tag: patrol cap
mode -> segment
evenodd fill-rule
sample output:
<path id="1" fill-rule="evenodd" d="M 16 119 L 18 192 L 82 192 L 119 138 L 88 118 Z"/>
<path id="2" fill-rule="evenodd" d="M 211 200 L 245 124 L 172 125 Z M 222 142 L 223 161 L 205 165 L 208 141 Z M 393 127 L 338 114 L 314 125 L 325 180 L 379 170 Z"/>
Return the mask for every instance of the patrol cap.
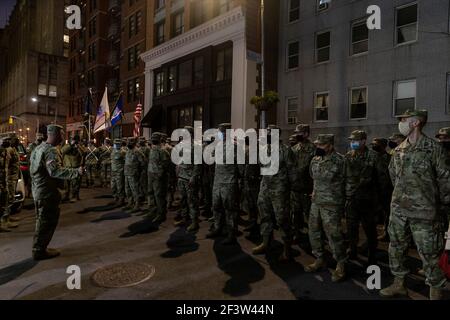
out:
<path id="1" fill-rule="evenodd" d="M 151 140 L 154 141 L 156 140 L 157 141 L 161 140 L 161 133 L 159 132 L 154 132 L 153 134 L 152 132 Z"/>
<path id="2" fill-rule="evenodd" d="M 108 138 L 105 138 L 104 142 L 106 143 L 110 143 L 111 141 L 111 139 L 107 137 Z"/>
<path id="3" fill-rule="evenodd" d="M 131 144 L 136 144 L 137 140 L 137 139 L 133 137 L 129 137 L 127 140 L 128 143 Z"/>
<path id="4" fill-rule="evenodd" d="M 436 135 L 436 138 L 447 137 L 445 138 L 450 138 L 450 127 L 445 127 L 447 128 L 441 128 Z"/>
<path id="5" fill-rule="evenodd" d="M 422 121 L 426 123 L 428 119 L 428 111 L 426 110 L 408 110 L 403 114 L 395 117 L 399 119 L 414 117 L 417 117 L 421 119 L 422 119 Z"/>
<path id="6" fill-rule="evenodd" d="M 168 137 L 168 135 L 164 133 L 160 133 L 162 139 L 167 139 Z"/>
<path id="7" fill-rule="evenodd" d="M 139 142 L 147 142 L 147 139 L 143 136 L 142 136 L 138 138 Z"/>
<path id="8" fill-rule="evenodd" d="M 392 141 L 393 140 L 405 140 L 406 138 L 405 136 L 399 133 L 395 133 L 391 135 L 388 139 Z"/>
<path id="9" fill-rule="evenodd" d="M 367 133 L 365 131 L 361 130 L 356 130 L 354 131 L 353 131 L 348 139 L 351 140 L 366 140 L 367 138 Z"/>
<path id="10" fill-rule="evenodd" d="M 388 143 L 388 140 L 384 138 L 374 138 L 372 142 L 372 144 L 376 144 L 380 145 L 384 147 L 387 147 Z"/>
<path id="11" fill-rule="evenodd" d="M 114 144 L 121 144 L 122 143 L 122 139 L 116 139 L 118 138 L 114 139 Z"/>
<path id="12" fill-rule="evenodd" d="M 289 137 L 289 141 L 292 142 L 297 142 L 297 137 L 294 135 L 292 135 Z"/>
<path id="13" fill-rule="evenodd" d="M 51 124 L 47 126 L 47 134 L 52 134 L 54 135 L 63 132 L 63 130 L 64 130 L 62 126 L 54 124 Z"/>
<path id="14" fill-rule="evenodd" d="M 334 134 L 319 134 L 317 138 L 314 142 L 314 144 L 320 144 L 318 145 L 329 144 L 334 145 L 334 138 L 335 138 Z"/>
<path id="15" fill-rule="evenodd" d="M 300 124 L 296 126 L 295 133 L 302 133 L 306 132 L 309 133 L 310 131 L 310 125 L 306 124 Z"/>
<path id="16" fill-rule="evenodd" d="M 231 123 L 223 123 L 219 125 L 218 128 L 219 130 L 223 132 L 227 130 L 232 129 L 232 127 Z"/>

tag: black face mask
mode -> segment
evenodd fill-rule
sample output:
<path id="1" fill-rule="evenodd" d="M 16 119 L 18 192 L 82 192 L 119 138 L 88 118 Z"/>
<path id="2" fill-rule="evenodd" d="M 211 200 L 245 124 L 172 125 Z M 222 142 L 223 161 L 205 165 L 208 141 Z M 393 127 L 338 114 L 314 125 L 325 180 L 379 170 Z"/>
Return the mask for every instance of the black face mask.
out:
<path id="1" fill-rule="evenodd" d="M 378 152 L 376 153 L 381 153 L 383 151 L 381 146 L 377 145 L 373 145 L 372 147 L 373 151 Z"/>
<path id="2" fill-rule="evenodd" d="M 447 151 L 450 150 L 450 141 L 444 141 L 441 143 L 445 150 L 446 149 Z"/>
<path id="3" fill-rule="evenodd" d="M 5 148 L 7 148 L 11 146 L 10 142 L 5 142 L 1 145 Z"/>
<path id="4" fill-rule="evenodd" d="M 398 144 L 393 141 L 389 141 L 388 144 L 388 145 L 390 149 L 394 149 L 397 148 Z"/>
<path id="5" fill-rule="evenodd" d="M 320 157 L 324 157 L 326 155 L 326 151 L 324 149 L 320 148 L 316 148 L 316 150 L 315 155 Z"/>

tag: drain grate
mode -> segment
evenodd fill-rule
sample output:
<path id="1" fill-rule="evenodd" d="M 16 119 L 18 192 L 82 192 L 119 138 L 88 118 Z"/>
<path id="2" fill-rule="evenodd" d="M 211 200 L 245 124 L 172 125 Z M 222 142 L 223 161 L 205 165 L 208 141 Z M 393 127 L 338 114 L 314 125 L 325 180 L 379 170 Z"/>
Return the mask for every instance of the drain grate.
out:
<path id="1" fill-rule="evenodd" d="M 120 288 L 131 287 L 146 282 L 154 276 L 155 272 L 155 267 L 144 263 L 120 263 L 101 268 L 94 272 L 91 278 L 94 284 L 97 286 L 105 288 Z"/>

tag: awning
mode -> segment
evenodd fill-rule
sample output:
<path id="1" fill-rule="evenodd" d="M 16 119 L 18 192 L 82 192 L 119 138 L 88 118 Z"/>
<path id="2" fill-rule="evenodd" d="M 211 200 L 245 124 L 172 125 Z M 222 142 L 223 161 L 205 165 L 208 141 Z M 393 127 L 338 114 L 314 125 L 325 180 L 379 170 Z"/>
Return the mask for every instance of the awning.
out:
<path id="1" fill-rule="evenodd" d="M 142 120 L 141 125 L 142 127 L 156 129 L 160 128 L 162 125 L 162 106 L 160 105 L 155 105 L 157 106 L 152 106 L 152 107 L 148 113 L 146 114 Z"/>

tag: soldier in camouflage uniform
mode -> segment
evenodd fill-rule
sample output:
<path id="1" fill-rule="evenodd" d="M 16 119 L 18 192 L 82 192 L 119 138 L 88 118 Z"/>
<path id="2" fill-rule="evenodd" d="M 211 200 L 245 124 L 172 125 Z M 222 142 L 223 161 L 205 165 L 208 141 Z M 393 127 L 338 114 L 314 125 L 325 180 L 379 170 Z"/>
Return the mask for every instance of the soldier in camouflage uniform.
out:
<path id="1" fill-rule="evenodd" d="M 239 168 L 236 161 L 233 164 L 226 164 L 226 136 L 227 130 L 231 130 L 231 124 L 227 123 L 219 125 L 219 138 L 223 143 L 223 161 L 220 163 L 216 157 L 216 161 L 213 192 L 213 202 L 214 228 L 207 234 L 207 238 L 214 238 L 221 235 L 223 227 L 226 226 L 227 237 L 221 244 L 230 245 L 237 243 L 236 237 L 238 225 L 237 224 L 237 219 L 239 211 Z M 232 142 L 233 150 L 228 152 L 233 152 L 236 160 L 235 146 Z"/>
<path id="2" fill-rule="evenodd" d="M 124 170 L 126 150 L 122 145 L 122 139 L 115 139 L 113 149 L 111 153 L 111 188 L 115 199 L 119 206 L 123 206 L 125 202 L 125 181 Z"/>
<path id="3" fill-rule="evenodd" d="M 201 183 L 203 202 L 201 209 L 203 209 L 203 216 L 208 218 L 212 218 L 212 193 L 214 182 L 214 174 L 215 164 L 209 165 L 205 163 L 202 166 L 202 172 Z M 203 145 L 203 149 L 204 149 L 216 140 L 213 136 L 210 141 L 205 142 Z"/>
<path id="4" fill-rule="evenodd" d="M 450 167 L 450 127 L 445 127 L 447 128 L 441 128 L 438 132 L 436 136 L 436 137 L 442 145 L 445 150 L 446 150 L 447 154 L 447 158 L 446 162 L 449 167 Z M 444 216 L 448 217 L 444 228 L 446 232 L 450 222 L 450 206 L 441 205 L 442 210 L 444 211 Z"/>
<path id="5" fill-rule="evenodd" d="M 152 145 L 148 158 L 148 166 L 147 170 L 148 184 L 147 182 L 148 190 L 149 219 L 154 223 L 160 223 L 165 221 L 167 217 L 167 199 L 168 177 L 168 169 L 170 160 L 168 152 L 164 150 L 161 141 L 161 133 L 154 132 L 151 138 Z"/>
<path id="6" fill-rule="evenodd" d="M 98 165 L 100 173 L 100 183 L 101 187 L 106 187 L 110 185 L 111 177 L 111 160 L 112 144 L 110 139 L 109 138 L 105 138 L 104 144 L 99 148 L 98 154 L 99 162 L 98 160 Z"/>
<path id="7" fill-rule="evenodd" d="M 4 144 L 4 140 L 2 138 L 0 148 L 0 233 L 5 232 L 9 232 L 11 231 L 9 227 L 10 224 L 8 220 L 9 212 L 7 207 L 8 203 L 8 195 L 7 176 L 9 164 L 8 164 L 10 156 Z"/>
<path id="8" fill-rule="evenodd" d="M 314 263 L 305 267 L 305 272 L 314 272 L 326 266 L 324 255 L 324 245 L 322 236 L 323 230 L 327 238 L 334 258 L 337 262 L 337 267 L 332 273 L 332 281 L 335 282 L 342 280 L 345 276 L 345 266 L 346 256 L 343 238 L 342 225 L 342 219 L 344 214 L 345 194 L 345 158 L 334 150 L 334 135 L 328 134 L 320 134 L 315 142 L 317 148 L 315 154 L 317 155 L 312 159 L 310 167 L 310 172 L 313 182 L 312 205 L 309 220 L 309 236 L 313 254 L 317 258 Z"/>
<path id="9" fill-rule="evenodd" d="M 143 202 L 147 201 L 148 195 L 148 188 L 147 184 L 148 184 L 147 170 L 145 170 L 141 173 L 140 178 L 140 183 L 139 181 L 140 189 L 140 198 L 142 202 Z M 139 137 L 139 144 L 138 148 L 144 156 L 145 161 L 146 165 L 144 166 L 148 167 L 149 156 L 151 148 L 151 147 L 148 146 L 147 141 L 145 137 Z"/>
<path id="10" fill-rule="evenodd" d="M 17 220 L 11 216 L 12 207 L 14 203 L 15 199 L 17 183 L 19 179 L 20 175 L 20 157 L 17 149 L 19 145 L 19 139 L 14 133 L 11 137 L 10 147 L 7 149 L 9 154 L 8 171 L 7 178 L 8 176 L 8 213 L 6 217 L 8 224 L 8 228 L 14 228 L 18 227 Z"/>
<path id="11" fill-rule="evenodd" d="M 128 138 L 128 149 L 126 153 L 125 160 L 124 170 L 125 180 L 125 188 L 128 206 L 124 209 L 132 209 L 131 213 L 136 213 L 140 211 L 140 190 L 139 186 L 140 176 L 143 170 L 147 169 L 146 164 L 145 158 L 143 154 L 136 146 L 136 138 Z"/>
<path id="12" fill-rule="evenodd" d="M 74 136 L 70 143 L 61 148 L 61 152 L 63 159 L 63 166 L 67 168 L 78 168 L 84 166 L 84 155 L 80 145 L 79 144 L 80 140 L 80 136 Z M 71 200 L 71 196 L 75 200 L 80 200 L 80 194 L 81 180 L 79 176 L 75 179 L 66 181 L 66 185 L 65 196 L 63 200 Z"/>
<path id="13" fill-rule="evenodd" d="M 400 116 L 399 131 L 408 138 L 395 149 L 395 153 L 389 166 L 391 178 L 394 188 L 391 205 L 391 218 L 389 226 L 390 245 L 389 250 L 390 270 L 395 277 L 394 284 L 380 291 L 381 296 L 390 297 L 401 295 L 407 295 L 407 290 L 404 284 L 404 279 L 409 271 L 405 264 L 406 257 L 411 237 L 416 245 L 424 268 L 426 279 L 426 284 L 430 286 L 430 300 L 442 299 L 442 288 L 446 285 L 446 280 L 442 270 L 438 266 L 444 243 L 442 229 L 443 214 L 440 205 L 450 205 L 450 170 L 444 148 L 437 142 L 423 134 L 422 130 L 428 120 L 428 113 L 424 110 L 409 110 Z"/>
<path id="14" fill-rule="evenodd" d="M 168 171 L 168 184 L 167 205 L 168 209 L 172 209 L 174 206 L 173 202 L 174 204 L 175 195 L 177 188 L 177 182 L 176 165 L 171 161 L 170 160 Z M 163 146 L 163 150 L 164 148 L 168 153 L 170 158 L 172 153 L 173 147 L 171 143 L 171 141 L 169 137 L 168 136 L 165 140 L 165 146 Z"/>
<path id="15" fill-rule="evenodd" d="M 262 177 L 259 195 L 257 200 L 261 221 L 261 235 L 264 241 L 252 250 L 254 255 L 266 253 L 269 248 L 271 239 L 273 237 L 274 223 L 275 220 L 281 232 L 284 245 L 283 252 L 279 260 L 285 262 L 291 260 L 292 232 L 292 227 L 289 214 L 290 212 L 290 188 L 295 179 L 294 170 L 294 157 L 291 149 L 279 140 L 279 171 L 274 176 L 266 175 Z M 264 151 L 267 155 L 271 153 L 272 145 L 273 141 L 271 135 L 274 130 L 278 130 L 281 138 L 281 129 L 271 124 L 268 128 L 268 144 L 260 148 L 268 148 Z M 261 168 L 270 167 L 270 164 L 262 165 L 261 163 Z"/>
<path id="16" fill-rule="evenodd" d="M 290 199 L 291 201 L 291 216 L 293 223 L 295 237 L 298 243 L 301 233 L 306 234 L 308 233 L 307 226 L 311 204 L 311 196 L 313 183 L 309 171 L 311 161 L 315 154 L 315 145 L 309 140 L 310 132 L 310 126 L 306 124 L 301 124 L 297 126 L 295 131 L 297 144 L 292 149 L 294 155 L 295 165 L 295 181 L 292 186 Z"/>
<path id="17" fill-rule="evenodd" d="M 193 140 L 194 134 L 194 128 L 187 125 L 184 129 L 188 131 L 191 136 L 191 145 L 187 145 L 183 151 L 189 153 L 182 155 L 191 158 L 190 163 L 183 163 L 178 165 L 178 187 L 181 197 L 181 206 L 180 204 L 182 219 L 174 224 L 177 226 L 185 225 L 190 218 L 191 222 L 187 229 L 190 232 L 196 232 L 199 228 L 199 191 L 202 166 L 194 163 L 194 144 Z M 182 140 L 181 145 L 187 144 L 188 142 Z"/>
<path id="18" fill-rule="evenodd" d="M 380 190 L 380 201 L 379 209 L 380 213 L 379 218 L 379 223 L 384 223 L 384 229 L 382 234 L 378 238 L 378 240 L 388 240 L 388 235 L 387 231 L 389 222 L 390 210 L 390 203 L 391 201 L 393 188 L 389 173 L 389 164 L 391 160 L 391 155 L 385 151 L 388 144 L 388 140 L 383 138 L 374 138 L 372 142 L 372 150 L 376 152 L 378 156 L 378 162 L 377 160 L 378 167 L 377 171 L 378 175 L 377 179 L 379 184 Z"/>
<path id="19" fill-rule="evenodd" d="M 95 182 L 98 175 L 97 173 L 98 169 L 99 155 L 99 151 L 95 146 L 94 142 L 90 141 L 87 148 L 86 153 L 85 164 L 86 162 L 86 178 L 87 186 L 88 188 L 92 186 L 95 187 Z"/>
<path id="20" fill-rule="evenodd" d="M 289 138 L 289 147 L 293 148 L 293 147 L 297 145 L 298 143 L 296 135 L 291 135 Z"/>
<path id="21" fill-rule="evenodd" d="M 394 154 L 395 150 L 406 138 L 405 136 L 399 133 L 394 133 L 389 138 L 388 145 L 389 149 L 390 149 L 388 153 L 392 156 Z"/>
<path id="22" fill-rule="evenodd" d="M 37 147 L 32 155 L 31 161 L 30 172 L 32 180 L 32 186 L 36 212 L 37 217 L 36 222 L 36 228 L 33 246 L 33 259 L 38 260 L 50 259 L 60 255 L 57 250 L 47 248 L 52 238 L 58 223 L 60 212 L 59 206 L 61 199 L 61 195 L 57 187 L 66 180 L 71 180 L 76 178 L 83 174 L 84 168 L 73 169 L 71 168 L 63 168 L 56 151 L 55 147 L 63 141 L 63 131 L 62 127 L 55 125 L 49 125 L 47 129 L 48 135 L 48 140 Z"/>
<path id="23" fill-rule="evenodd" d="M 361 130 L 357 130 L 352 132 L 349 138 L 351 150 L 345 155 L 346 165 L 346 211 L 348 235 L 350 244 L 349 251 L 349 255 L 351 259 L 356 259 L 357 255 L 357 247 L 359 239 L 359 225 L 361 224 L 367 237 L 368 247 L 368 261 L 369 265 L 374 265 L 377 263 L 376 259 L 377 241 L 376 220 L 376 204 L 379 199 L 380 189 L 378 178 L 382 173 L 379 172 L 379 158 L 377 153 L 366 146 L 367 138 L 366 132 Z"/>

